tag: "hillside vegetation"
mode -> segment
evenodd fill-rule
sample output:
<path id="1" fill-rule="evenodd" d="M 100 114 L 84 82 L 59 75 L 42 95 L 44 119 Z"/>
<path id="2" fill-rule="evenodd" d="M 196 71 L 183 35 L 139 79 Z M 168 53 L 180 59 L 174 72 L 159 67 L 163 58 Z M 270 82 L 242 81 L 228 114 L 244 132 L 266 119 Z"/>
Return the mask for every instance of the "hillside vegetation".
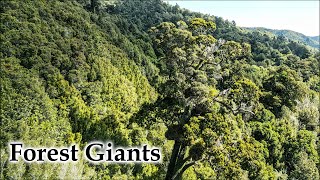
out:
<path id="1" fill-rule="evenodd" d="M 0 29 L 1 89 L 1 131 L 0 136 L 1 164 L 0 179 L 311 179 L 319 179 L 320 158 L 319 127 L 319 52 L 312 52 L 305 45 L 295 41 L 290 41 L 282 36 L 272 37 L 255 31 L 248 32 L 221 18 L 193 12 L 169 5 L 159 0 L 138 1 L 64 0 L 50 0 L 32 1 L 0 1 L 1 23 Z M 31 147 L 65 147 L 75 143 L 82 149 L 89 141 L 111 141 L 121 147 L 148 145 L 161 148 L 162 162 L 158 164 L 141 163 L 133 164 L 91 164 L 83 159 L 76 163 L 9 163 L 8 142 L 19 141 Z"/>
<path id="2" fill-rule="evenodd" d="M 280 30 L 270 29 L 258 27 L 259 28 L 245 28 L 248 29 L 250 31 L 259 31 L 263 33 L 271 33 L 271 37 L 272 35 L 277 36 L 284 36 L 284 37 L 289 39 L 290 40 L 298 42 L 303 43 L 308 46 L 315 48 L 319 50 L 320 46 L 320 42 L 319 36 L 307 36 L 303 34 L 294 31 L 288 30 Z"/>

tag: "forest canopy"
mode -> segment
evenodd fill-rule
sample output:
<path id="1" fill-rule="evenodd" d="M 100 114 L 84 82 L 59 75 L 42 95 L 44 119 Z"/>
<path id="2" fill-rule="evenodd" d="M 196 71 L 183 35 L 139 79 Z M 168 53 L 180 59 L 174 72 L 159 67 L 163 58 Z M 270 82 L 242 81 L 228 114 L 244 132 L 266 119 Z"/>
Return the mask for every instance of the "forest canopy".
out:
<path id="1" fill-rule="evenodd" d="M 272 36 L 256 30 L 247 31 L 222 18 L 189 11 L 158 0 L 138 1 L 99 0 L 9 1 L 0 1 L 1 23 L 0 27 L 1 91 L 1 131 L 0 135 L 1 163 L 0 179 L 273 179 L 319 179 L 320 158 L 319 97 L 320 86 L 319 71 L 319 49 L 314 51 L 305 45 L 282 36 Z M 148 145 L 161 148 L 163 163 L 155 164 L 140 163 L 122 164 L 108 163 L 92 164 L 83 159 L 75 163 L 9 163 L 8 142 L 19 140 L 31 146 L 61 147 L 76 144 L 82 148 L 92 141 L 112 141 L 118 146 L 126 147 Z"/>

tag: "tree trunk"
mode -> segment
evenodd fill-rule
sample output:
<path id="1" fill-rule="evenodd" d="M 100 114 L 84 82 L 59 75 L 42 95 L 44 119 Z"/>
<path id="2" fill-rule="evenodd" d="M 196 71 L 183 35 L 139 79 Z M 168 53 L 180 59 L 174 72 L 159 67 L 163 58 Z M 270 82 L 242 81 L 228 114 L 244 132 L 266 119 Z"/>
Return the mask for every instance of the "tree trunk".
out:
<path id="1" fill-rule="evenodd" d="M 172 180 L 172 179 L 175 174 L 176 164 L 177 160 L 181 145 L 181 144 L 182 143 L 177 140 L 175 140 L 174 146 L 172 152 L 170 160 L 167 171 L 165 180 Z"/>
<path id="2" fill-rule="evenodd" d="M 183 174 L 189 167 L 193 166 L 193 165 L 197 162 L 193 161 L 189 163 L 188 163 L 184 166 L 182 166 L 184 167 L 178 170 L 177 171 L 173 177 L 171 178 L 173 179 L 177 179 L 175 178 L 180 179 L 181 179 Z"/>

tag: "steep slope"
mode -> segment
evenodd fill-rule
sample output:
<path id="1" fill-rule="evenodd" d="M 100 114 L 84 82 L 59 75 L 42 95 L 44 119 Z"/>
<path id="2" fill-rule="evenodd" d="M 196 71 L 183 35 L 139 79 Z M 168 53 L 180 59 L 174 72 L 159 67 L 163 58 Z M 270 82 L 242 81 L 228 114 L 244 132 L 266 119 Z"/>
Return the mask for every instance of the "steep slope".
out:
<path id="1" fill-rule="evenodd" d="M 136 1 L 129 0 L 119 1 L 89 0 L 20 1 L 0 1 L 1 23 L 0 29 L 1 91 L 1 129 L 0 137 L 1 159 L 1 179 L 166 179 L 274 179 L 310 179 L 319 177 L 319 88 L 319 55 L 309 51 L 305 45 L 280 37 L 272 37 L 256 31 L 248 32 L 221 18 L 193 12 L 169 5 L 160 0 Z M 21 141 L 30 146 L 66 146 L 75 143 L 82 149 L 92 140 L 111 141 L 118 146 L 140 146 L 144 144 L 161 148 L 162 163 L 156 164 L 141 163 L 131 164 L 91 164 L 82 158 L 78 163 L 8 163 L 8 141 Z"/>
<path id="2" fill-rule="evenodd" d="M 120 145 L 126 145 L 133 144 L 129 135 L 130 131 L 126 128 L 129 118 L 144 103 L 151 102 L 156 99 L 157 94 L 140 68 L 125 52 L 108 41 L 113 36 L 121 36 L 117 29 L 108 28 L 115 34 L 106 34 L 92 19 L 98 19 L 98 15 L 90 14 L 77 3 L 69 1 L 62 2 L 58 1 L 38 1 L 34 2 L 14 1 L 1 1 L 1 8 L 1 38 L 1 114 L 2 120 L 0 149 L 6 149 L 8 141 L 17 140 L 23 141 L 26 145 L 39 146 L 60 146 L 72 143 L 82 143 L 95 139 L 112 139 Z M 17 178 L 22 176 L 27 177 L 40 178 L 44 176 L 50 178 L 56 177 L 65 178 L 80 178 L 91 171 L 78 164 L 79 168 L 72 172 L 77 175 L 60 174 L 60 168 L 69 169 L 68 165 L 47 165 L 51 174 L 39 169 L 43 165 L 18 163 L 9 165 L 1 174 L 1 178 Z M 1 150 L 1 159 L 8 159 L 8 154 Z M 21 168 L 20 172 L 14 172 L 14 168 Z M 108 21 L 110 25 L 116 27 L 112 22 Z"/>

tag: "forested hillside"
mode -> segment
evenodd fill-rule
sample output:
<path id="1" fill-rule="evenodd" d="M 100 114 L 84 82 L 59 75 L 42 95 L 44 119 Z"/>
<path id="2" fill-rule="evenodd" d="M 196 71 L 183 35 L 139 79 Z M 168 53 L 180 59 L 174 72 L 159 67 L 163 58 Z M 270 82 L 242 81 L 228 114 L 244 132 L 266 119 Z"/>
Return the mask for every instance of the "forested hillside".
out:
<path id="1" fill-rule="evenodd" d="M 248 32 L 221 18 L 193 12 L 169 5 L 159 0 L 138 1 L 96 0 L 47 0 L 35 1 L 5 0 L 0 2 L 1 24 L 0 28 L 1 90 L 1 129 L 0 138 L 1 160 L 0 179 L 311 179 L 319 179 L 320 158 L 319 99 L 320 84 L 319 77 L 319 52 L 310 51 L 305 45 L 280 37 L 273 37 L 257 32 Z M 157 164 L 143 163 L 122 164 L 110 163 L 92 164 L 82 158 L 78 163 L 9 163 L 8 142 L 19 141 L 29 146 L 65 147 L 76 143 L 81 149 L 93 140 L 112 141 L 118 146 L 127 147 L 145 144 L 161 148 L 162 162 Z"/>
<path id="2" fill-rule="evenodd" d="M 300 42 L 305 44 L 309 46 L 314 48 L 319 49 L 319 40 L 320 42 L 319 36 L 307 36 L 300 33 L 288 30 L 279 30 L 263 28 L 259 27 L 254 27 L 256 28 L 245 28 L 248 29 L 250 31 L 259 31 L 263 33 L 271 33 L 271 37 L 272 35 L 277 36 L 283 36 L 289 39 L 290 40 Z"/>
<path id="3" fill-rule="evenodd" d="M 314 40 L 319 42 L 320 41 L 320 37 L 318 36 L 311 36 L 310 38 Z"/>

